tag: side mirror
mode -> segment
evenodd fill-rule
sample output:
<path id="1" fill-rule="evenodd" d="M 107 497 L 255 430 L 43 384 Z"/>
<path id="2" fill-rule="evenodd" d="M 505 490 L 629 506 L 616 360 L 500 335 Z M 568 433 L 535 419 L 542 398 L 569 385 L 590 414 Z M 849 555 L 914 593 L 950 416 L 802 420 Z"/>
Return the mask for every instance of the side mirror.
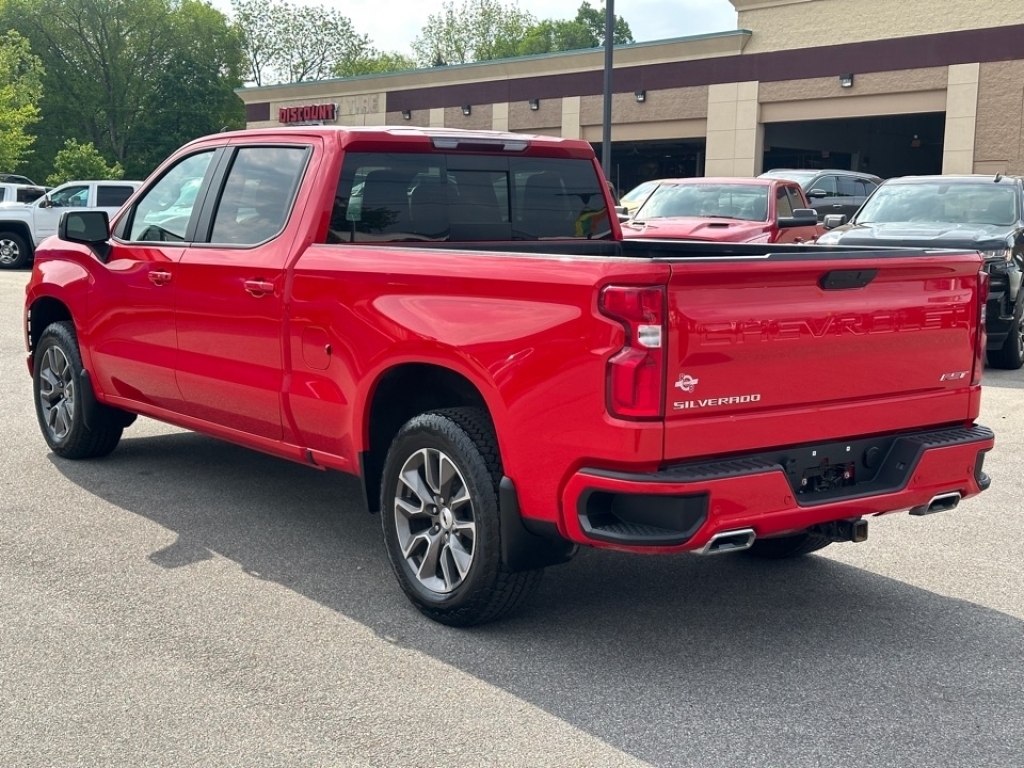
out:
<path id="1" fill-rule="evenodd" d="M 828 196 L 828 194 L 826 190 L 818 188 L 815 188 L 806 193 L 809 199 L 813 199 L 824 198 Z"/>
<path id="2" fill-rule="evenodd" d="M 823 228 L 826 230 L 831 230 L 837 228 L 846 224 L 847 218 L 845 214 L 831 214 L 825 216 L 823 220 Z"/>
<path id="3" fill-rule="evenodd" d="M 816 226 L 817 224 L 817 212 L 813 209 L 794 209 L 792 217 L 779 217 L 777 224 L 780 229 L 786 228 Z"/>
<path id="4" fill-rule="evenodd" d="M 624 206 L 618 204 L 615 208 L 615 212 L 620 222 L 628 221 L 629 217 L 628 209 Z"/>
<path id="5" fill-rule="evenodd" d="M 58 227 L 58 235 L 59 239 L 71 242 L 79 243 L 89 246 L 97 255 L 101 261 L 105 261 L 109 253 L 110 247 L 109 243 L 110 235 L 109 219 L 106 211 L 79 211 L 69 210 L 62 215 Z"/>
<path id="6" fill-rule="evenodd" d="M 45 194 L 42 198 L 39 204 L 41 208 L 49 208 L 53 207 L 53 203 L 48 194 Z"/>

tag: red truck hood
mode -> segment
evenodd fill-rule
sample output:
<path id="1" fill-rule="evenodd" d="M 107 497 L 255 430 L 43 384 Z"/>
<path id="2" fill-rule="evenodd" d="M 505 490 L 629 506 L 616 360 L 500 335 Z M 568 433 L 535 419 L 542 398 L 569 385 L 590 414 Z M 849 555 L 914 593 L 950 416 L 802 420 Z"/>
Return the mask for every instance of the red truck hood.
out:
<path id="1" fill-rule="evenodd" d="M 718 218 L 691 217 L 661 218 L 637 224 L 626 223 L 622 225 L 624 238 L 686 239 L 719 242 L 752 242 L 759 238 L 766 238 L 771 231 L 767 223 Z"/>

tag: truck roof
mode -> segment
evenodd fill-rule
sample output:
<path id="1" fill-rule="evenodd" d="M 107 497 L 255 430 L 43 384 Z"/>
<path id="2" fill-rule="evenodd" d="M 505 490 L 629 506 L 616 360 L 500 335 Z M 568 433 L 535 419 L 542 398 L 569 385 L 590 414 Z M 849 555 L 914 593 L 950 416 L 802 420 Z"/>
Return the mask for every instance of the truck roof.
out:
<path id="1" fill-rule="evenodd" d="M 591 145 L 583 140 L 541 135 L 488 130 L 471 130 L 452 128 L 405 126 L 349 126 L 295 125 L 264 128 L 246 129 L 209 135 L 196 140 L 201 143 L 217 138 L 230 140 L 250 138 L 264 140 L 286 136 L 319 136 L 328 141 L 335 141 L 340 150 L 360 145 L 385 147 L 389 145 L 421 145 L 425 151 L 452 149 L 461 149 L 532 154 L 538 149 L 542 155 L 551 152 L 565 156 L 594 158 L 594 151 Z"/>

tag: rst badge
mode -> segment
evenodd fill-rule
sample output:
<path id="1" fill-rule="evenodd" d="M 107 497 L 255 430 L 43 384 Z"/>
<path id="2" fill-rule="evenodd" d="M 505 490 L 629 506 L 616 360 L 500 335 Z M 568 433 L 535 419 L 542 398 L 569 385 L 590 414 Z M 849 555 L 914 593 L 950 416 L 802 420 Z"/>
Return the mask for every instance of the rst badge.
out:
<path id="1" fill-rule="evenodd" d="M 674 386 L 687 393 L 693 393 L 699 381 L 700 380 L 688 374 L 681 374 Z"/>

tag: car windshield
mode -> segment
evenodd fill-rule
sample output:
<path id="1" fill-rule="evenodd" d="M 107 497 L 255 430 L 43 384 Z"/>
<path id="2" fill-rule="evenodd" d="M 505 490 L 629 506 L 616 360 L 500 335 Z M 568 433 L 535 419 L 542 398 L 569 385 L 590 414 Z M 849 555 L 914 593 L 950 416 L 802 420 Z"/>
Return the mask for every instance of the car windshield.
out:
<path id="1" fill-rule="evenodd" d="M 869 199 L 854 219 L 854 223 L 861 224 L 904 222 L 934 222 L 952 224 L 969 224 L 1009 226 L 1018 220 L 1019 203 L 1014 187 L 999 185 L 991 181 L 974 183 L 953 183 L 938 181 L 883 184 Z"/>
<path id="2" fill-rule="evenodd" d="M 725 218 L 752 221 L 766 221 L 768 209 L 768 186 L 745 184 L 663 184 L 655 190 L 640 208 L 634 219 L 638 221 L 674 217 Z"/>
<path id="3" fill-rule="evenodd" d="M 802 184 L 811 180 L 817 176 L 817 172 L 809 171 L 802 171 L 796 170 L 792 171 L 782 170 L 773 170 L 761 174 L 762 177 L 776 178 L 780 178 L 797 182 Z"/>
<path id="4" fill-rule="evenodd" d="M 659 183 L 656 181 L 649 181 L 640 184 L 623 195 L 619 201 L 623 204 L 637 202 L 649 193 Z"/>

